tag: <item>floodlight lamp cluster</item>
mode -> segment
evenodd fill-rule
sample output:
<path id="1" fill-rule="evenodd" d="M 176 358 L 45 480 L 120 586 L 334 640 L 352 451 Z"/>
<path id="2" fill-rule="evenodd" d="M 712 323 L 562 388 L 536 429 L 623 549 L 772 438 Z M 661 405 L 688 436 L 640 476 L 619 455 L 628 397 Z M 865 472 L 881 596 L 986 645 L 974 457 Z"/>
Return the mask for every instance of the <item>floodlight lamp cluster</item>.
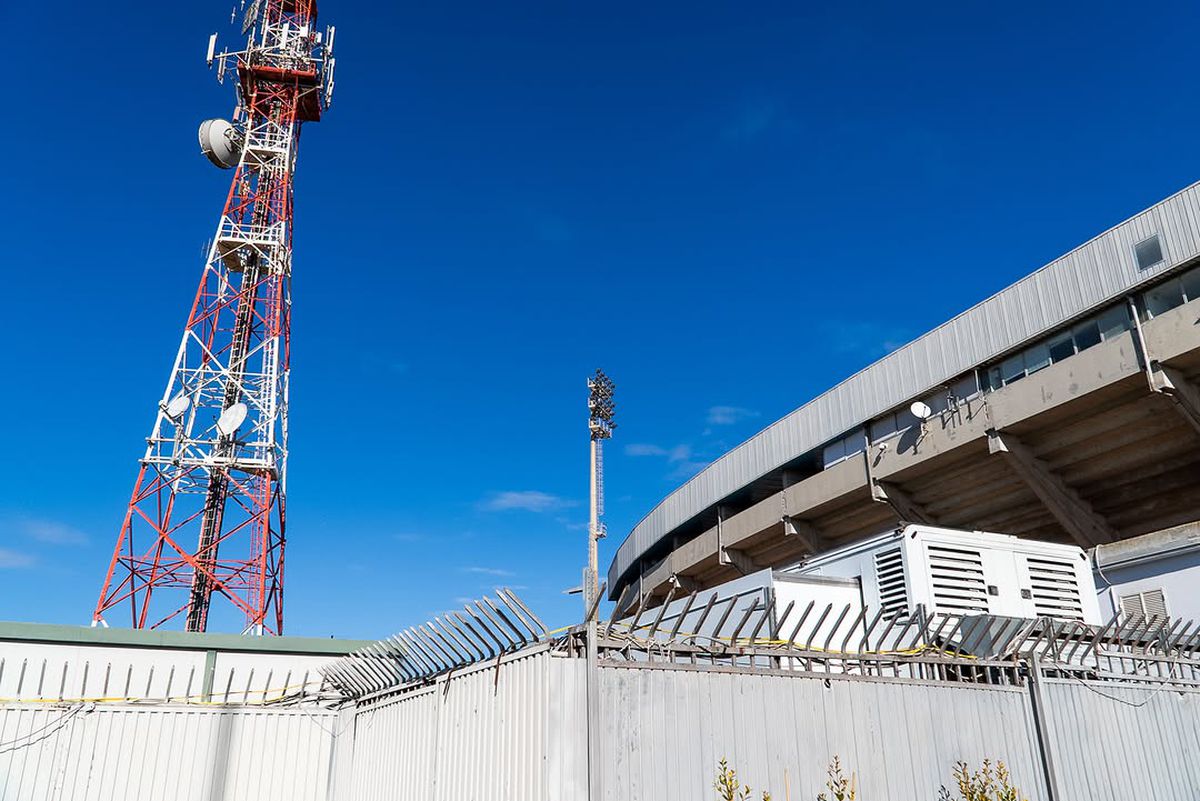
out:
<path id="1" fill-rule="evenodd" d="M 589 412 L 588 426 L 593 440 L 610 438 L 616 425 L 613 419 L 615 408 L 614 397 L 615 383 L 601 370 L 597 369 L 594 375 L 588 378 L 587 382 L 589 390 L 588 406 Z"/>

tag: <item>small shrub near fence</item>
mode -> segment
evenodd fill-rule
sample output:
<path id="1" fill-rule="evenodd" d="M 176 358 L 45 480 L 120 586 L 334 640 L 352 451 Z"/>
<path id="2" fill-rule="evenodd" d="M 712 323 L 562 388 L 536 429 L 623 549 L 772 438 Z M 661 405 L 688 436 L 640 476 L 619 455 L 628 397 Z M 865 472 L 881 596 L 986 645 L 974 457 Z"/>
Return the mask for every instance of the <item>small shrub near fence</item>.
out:
<path id="1" fill-rule="evenodd" d="M 1003 761 L 992 762 L 985 758 L 980 769 L 972 772 L 967 762 L 959 761 L 953 768 L 952 777 L 958 796 L 945 786 L 940 789 L 937 801 L 1029 801 L 1015 785 Z M 846 776 L 839 757 L 835 755 L 828 767 L 825 790 L 816 796 L 817 801 L 857 801 L 857 776 L 853 773 Z M 750 786 L 742 783 L 726 760 L 721 759 L 713 786 L 719 801 L 752 801 L 753 792 Z M 761 792 L 761 801 L 772 801 L 771 793 L 765 790 Z M 785 801 L 790 801 L 790 788 L 786 788 Z"/>
<path id="2" fill-rule="evenodd" d="M 714 784 L 714 788 L 720 801 L 747 801 L 751 800 L 752 791 L 751 787 L 740 782 L 734 770 L 728 766 L 727 760 L 723 759 L 719 763 L 717 775 Z M 771 795 L 765 791 L 761 794 L 761 801 L 771 801 Z"/>

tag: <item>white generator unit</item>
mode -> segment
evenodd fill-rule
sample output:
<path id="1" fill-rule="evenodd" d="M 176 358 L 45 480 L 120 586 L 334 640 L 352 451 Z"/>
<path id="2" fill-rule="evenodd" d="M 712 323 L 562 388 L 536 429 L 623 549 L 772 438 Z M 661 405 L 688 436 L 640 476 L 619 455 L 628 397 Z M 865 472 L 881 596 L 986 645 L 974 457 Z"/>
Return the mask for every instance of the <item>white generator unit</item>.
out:
<path id="1" fill-rule="evenodd" d="M 1091 564 L 1087 554 L 1077 546 L 1027 540 L 1008 535 L 911 525 L 813 557 L 784 573 L 789 576 L 858 579 L 862 595 L 861 603 L 868 609 L 884 609 L 885 616 L 915 609 L 922 604 L 927 612 L 960 615 L 986 614 L 1027 618 L 1046 616 L 1092 624 L 1101 623 Z"/>

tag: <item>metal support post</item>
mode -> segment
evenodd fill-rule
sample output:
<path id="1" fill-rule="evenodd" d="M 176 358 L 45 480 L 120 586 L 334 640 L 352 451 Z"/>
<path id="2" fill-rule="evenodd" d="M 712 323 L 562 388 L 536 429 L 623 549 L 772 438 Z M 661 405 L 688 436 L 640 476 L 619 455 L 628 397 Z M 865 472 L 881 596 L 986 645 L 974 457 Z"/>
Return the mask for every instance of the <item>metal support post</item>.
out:
<path id="1" fill-rule="evenodd" d="M 1041 665 L 1036 653 L 1030 652 L 1028 658 L 1029 682 L 1031 705 L 1037 738 L 1037 745 L 1044 772 L 1048 801 L 1061 801 L 1064 797 L 1060 791 L 1053 757 L 1049 726 L 1047 721 L 1048 709 L 1041 673 Z"/>

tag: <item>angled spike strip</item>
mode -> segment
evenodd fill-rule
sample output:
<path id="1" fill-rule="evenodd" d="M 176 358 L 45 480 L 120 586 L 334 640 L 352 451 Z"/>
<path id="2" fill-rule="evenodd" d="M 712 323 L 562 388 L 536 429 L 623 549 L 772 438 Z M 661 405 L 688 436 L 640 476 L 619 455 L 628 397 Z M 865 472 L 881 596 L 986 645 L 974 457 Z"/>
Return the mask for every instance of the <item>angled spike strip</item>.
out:
<path id="1" fill-rule="evenodd" d="M 467 605 L 463 612 L 449 612 L 360 649 L 322 668 L 322 681 L 348 701 L 357 701 L 367 697 L 429 682 L 438 677 L 471 665 L 485 663 L 550 638 L 550 633 L 543 623 L 511 589 L 497 590 L 497 599 L 485 598 Z"/>

